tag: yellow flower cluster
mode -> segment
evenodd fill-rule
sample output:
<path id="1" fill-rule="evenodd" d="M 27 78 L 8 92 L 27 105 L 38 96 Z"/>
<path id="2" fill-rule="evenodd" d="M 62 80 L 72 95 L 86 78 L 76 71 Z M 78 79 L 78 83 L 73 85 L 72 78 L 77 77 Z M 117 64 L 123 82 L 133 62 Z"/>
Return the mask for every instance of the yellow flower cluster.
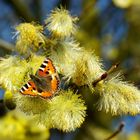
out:
<path id="1" fill-rule="evenodd" d="M 73 131 L 77 128 L 79 128 L 84 121 L 85 120 L 86 112 L 85 113 L 86 107 L 84 102 L 80 97 L 80 95 L 75 94 L 70 90 L 66 91 L 62 91 L 59 93 L 60 95 L 53 98 L 51 103 L 50 106 L 50 114 L 52 122 L 54 128 L 57 128 L 64 131 Z"/>
<path id="2" fill-rule="evenodd" d="M 72 131 L 79 127 L 80 127 L 84 120 L 86 115 L 86 111 L 85 113 L 86 107 L 84 102 L 80 97 L 80 95 L 75 94 L 70 90 L 66 91 L 60 91 L 58 96 L 53 97 L 50 101 L 49 99 L 47 100 L 36 97 L 25 96 L 18 94 L 15 95 L 15 99 L 17 106 L 17 108 L 28 115 L 34 116 L 35 117 L 35 121 L 40 123 L 50 128 L 56 128 L 60 130 L 67 131 Z"/>
<path id="3" fill-rule="evenodd" d="M 89 84 L 87 85 L 91 86 L 93 80 L 94 80 L 101 75 L 104 71 L 102 68 L 102 64 L 100 62 L 98 57 L 92 52 L 87 51 L 80 47 L 79 48 L 79 44 L 71 39 L 72 40 L 66 40 L 62 42 L 59 45 L 59 47 L 55 48 L 50 57 L 51 57 L 57 67 L 58 72 L 62 74 L 62 76 L 63 74 L 65 79 L 68 79 L 68 81 L 72 80 L 72 82 L 79 86 L 85 85 Z"/>
<path id="4" fill-rule="evenodd" d="M 16 27 L 17 33 L 17 40 L 16 45 L 17 49 L 19 52 L 25 54 L 23 53 L 28 53 L 29 50 L 32 49 L 32 51 L 36 51 L 40 46 L 40 45 L 45 44 L 44 37 L 42 33 L 43 31 L 43 27 L 39 25 L 35 25 L 30 23 L 23 23 L 21 24 Z"/>
<path id="5" fill-rule="evenodd" d="M 32 55 L 30 61 L 22 60 L 18 57 L 14 56 L 11 56 L 7 58 L 3 58 L 1 61 L 0 66 L 0 75 L 1 73 L 0 79 L 0 83 L 2 86 L 4 88 L 13 92 L 17 92 L 26 81 L 29 80 L 29 74 L 33 73 L 34 75 L 35 73 L 45 58 L 46 57 L 42 56 Z"/>
<path id="6" fill-rule="evenodd" d="M 6 117 L 0 118 L 0 139 L 3 140 L 29 140 L 33 139 L 46 140 L 49 138 L 49 132 L 48 128 L 45 127 L 40 125 L 34 125 L 34 122 L 30 119 L 28 118 L 24 115 L 18 112 L 14 111 L 10 112 L 5 116 Z"/>
<path id="7" fill-rule="evenodd" d="M 60 9 L 56 8 L 58 9 L 55 9 L 45 21 L 46 24 L 48 29 L 52 34 L 53 37 L 58 38 L 70 37 L 76 30 L 74 22 L 75 23 L 78 19 L 79 18 L 74 18 L 70 15 L 68 11 L 62 8 Z"/>
<path id="8" fill-rule="evenodd" d="M 140 113 L 140 91 L 133 85 L 126 82 L 121 81 L 120 79 L 116 77 L 117 78 L 113 78 L 108 81 L 104 82 L 106 83 L 101 83 L 96 87 L 98 92 L 99 92 L 101 97 L 100 98 L 99 102 L 97 103 L 97 107 L 99 110 L 103 110 L 106 112 L 110 112 L 114 115 L 118 115 L 127 114 L 135 115 L 139 113 Z"/>
<path id="9" fill-rule="evenodd" d="M 3 58 L 1 61 L 0 66 L 0 72 L 1 74 L 0 79 L 0 83 L 2 86 L 2 87 L 11 91 L 16 91 L 19 87 L 20 89 L 20 87 L 22 83 L 22 81 L 24 77 L 25 72 L 27 71 L 27 67 L 25 67 L 26 65 L 26 61 L 24 60 L 21 61 L 19 58 L 20 57 L 11 56 L 7 58 Z"/>

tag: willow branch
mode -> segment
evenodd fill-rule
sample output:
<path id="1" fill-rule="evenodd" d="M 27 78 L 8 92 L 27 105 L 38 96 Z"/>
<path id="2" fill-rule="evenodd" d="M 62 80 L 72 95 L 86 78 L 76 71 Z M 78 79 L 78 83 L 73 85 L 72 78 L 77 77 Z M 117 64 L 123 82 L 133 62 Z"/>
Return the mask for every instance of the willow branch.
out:
<path id="1" fill-rule="evenodd" d="M 8 0 L 12 5 L 15 9 L 18 15 L 22 17 L 28 22 L 34 21 L 35 19 L 30 10 L 24 1 L 18 0 Z"/>
<path id="2" fill-rule="evenodd" d="M 106 140 L 110 140 L 115 137 L 121 132 L 122 132 L 123 128 L 124 128 L 125 124 L 124 122 L 121 122 L 118 128 L 112 135 L 105 139 Z"/>
<path id="3" fill-rule="evenodd" d="M 87 3 L 88 2 L 83 3 L 83 7 L 81 8 L 83 8 L 81 13 L 79 17 L 81 23 L 82 22 L 83 24 L 83 20 L 85 23 L 86 20 L 91 18 L 92 16 L 92 20 L 96 15 L 97 17 L 97 12 L 94 11 L 98 11 L 93 8 L 95 4 L 95 1 L 90 1 Z M 87 15 L 87 13 L 88 13 L 88 14 Z"/>
<path id="4" fill-rule="evenodd" d="M 67 9 L 68 9 L 70 4 L 70 0 L 61 0 L 61 2 L 62 6 L 66 8 Z"/>
<path id="5" fill-rule="evenodd" d="M 112 65 L 110 69 L 104 73 L 98 78 L 94 81 L 93 81 L 92 85 L 95 87 L 97 84 L 98 83 L 103 80 L 107 78 L 107 76 L 111 73 L 118 67 L 119 63 L 115 63 L 117 64 Z"/>
<path id="6" fill-rule="evenodd" d="M 42 9 L 41 4 L 41 0 L 34 0 L 35 5 L 34 6 L 34 12 L 37 20 L 40 21 L 41 21 L 42 14 L 41 10 L 42 11 L 41 7 Z"/>
<path id="7" fill-rule="evenodd" d="M 8 51 L 13 51 L 14 49 L 14 45 L 5 41 L 0 39 L 0 48 L 2 48 Z"/>

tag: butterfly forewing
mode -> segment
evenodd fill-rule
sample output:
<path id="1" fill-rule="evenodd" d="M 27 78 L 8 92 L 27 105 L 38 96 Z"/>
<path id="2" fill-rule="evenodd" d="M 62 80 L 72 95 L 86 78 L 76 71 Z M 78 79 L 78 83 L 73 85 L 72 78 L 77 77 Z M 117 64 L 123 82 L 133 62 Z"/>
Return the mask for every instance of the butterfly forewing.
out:
<path id="1" fill-rule="evenodd" d="M 33 81 L 31 80 L 30 80 L 20 89 L 20 93 L 24 95 L 28 95 L 35 96 L 37 95 L 37 90 L 35 85 Z"/>
<path id="2" fill-rule="evenodd" d="M 46 58 L 41 65 L 39 69 L 36 74 L 37 75 L 41 77 L 45 77 L 50 74 L 50 75 L 56 73 L 55 67 L 54 66 L 51 60 L 47 58 Z"/>

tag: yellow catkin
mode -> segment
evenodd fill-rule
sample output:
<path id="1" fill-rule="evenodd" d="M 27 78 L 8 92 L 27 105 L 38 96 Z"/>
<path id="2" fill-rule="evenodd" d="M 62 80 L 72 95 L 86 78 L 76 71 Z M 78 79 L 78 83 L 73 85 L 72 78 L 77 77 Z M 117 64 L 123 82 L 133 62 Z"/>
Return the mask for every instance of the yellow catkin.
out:
<path id="1" fill-rule="evenodd" d="M 53 37 L 61 37 L 59 38 L 63 37 L 61 38 L 65 37 L 68 37 L 76 31 L 76 28 L 74 23 L 77 21 L 77 18 L 73 18 L 69 13 L 68 11 L 62 8 L 58 9 L 59 8 L 55 9 L 45 21 L 47 25 L 48 30 L 51 32 Z"/>
<path id="2" fill-rule="evenodd" d="M 131 84 L 126 83 L 128 82 L 123 82 L 119 79 L 113 79 L 106 82 L 107 83 L 102 82 L 100 86 L 97 87 L 98 93 L 100 94 L 100 98 L 98 104 L 97 102 L 97 107 L 99 110 L 103 110 L 103 111 L 112 113 L 114 115 L 119 115 L 128 114 L 135 115 L 140 113 L 140 92 L 136 87 Z"/>
<path id="3" fill-rule="evenodd" d="M 19 24 L 16 28 L 17 32 L 17 40 L 16 45 L 17 49 L 20 53 L 24 53 L 28 51 L 29 49 L 36 50 L 40 47 L 40 45 L 44 44 L 45 43 L 44 41 L 44 37 L 42 33 L 43 31 L 43 27 L 39 25 L 35 25 L 30 23 L 23 23 Z"/>
<path id="4" fill-rule="evenodd" d="M 86 107 L 84 102 L 79 95 L 75 94 L 70 90 L 66 91 L 61 91 L 59 94 L 61 95 L 54 97 L 50 105 L 50 109 L 49 110 L 53 126 L 55 128 L 59 129 L 63 131 L 73 131 L 77 128 L 79 128 L 85 119 L 86 114 L 85 109 L 86 111 Z"/>
<path id="5" fill-rule="evenodd" d="M 113 0 L 113 3 L 117 6 L 121 8 L 128 8 L 129 7 L 134 3 L 133 0 Z"/>
<path id="6" fill-rule="evenodd" d="M 78 43 L 72 40 L 66 40 L 62 42 L 61 43 L 54 51 L 52 51 L 51 57 L 55 64 L 59 73 L 61 73 L 67 81 L 72 80 L 72 82 L 79 86 L 86 85 L 92 86 L 91 85 L 93 80 L 94 80 L 100 76 L 104 71 L 102 68 L 102 65 L 98 57 L 92 52 L 86 51 L 84 48 L 80 47 Z"/>
<path id="7" fill-rule="evenodd" d="M 33 139 L 46 140 L 48 139 L 50 135 L 49 133 L 49 129 L 43 126 L 39 125 L 35 125 L 30 116 L 30 119 L 28 118 L 22 113 L 16 111 L 12 111 L 8 113 L 7 113 L 5 117 L 0 118 L 0 139 L 5 140 L 9 139 L 10 140 L 18 140 Z M 31 135 L 26 135 L 29 134 Z M 13 129 L 14 127 L 14 131 Z"/>

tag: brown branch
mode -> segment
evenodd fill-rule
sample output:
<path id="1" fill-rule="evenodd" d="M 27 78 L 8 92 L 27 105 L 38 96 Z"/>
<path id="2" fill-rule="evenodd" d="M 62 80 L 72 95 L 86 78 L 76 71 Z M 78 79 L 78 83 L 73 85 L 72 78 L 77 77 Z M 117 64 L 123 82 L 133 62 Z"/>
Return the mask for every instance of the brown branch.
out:
<path id="1" fill-rule="evenodd" d="M 116 136 L 121 132 L 122 132 L 123 128 L 124 128 L 125 124 L 124 122 L 121 122 L 118 128 L 112 135 L 105 139 L 106 140 L 110 140 Z"/>
<path id="2" fill-rule="evenodd" d="M 120 62 L 118 62 L 112 66 L 111 67 L 107 72 L 109 75 L 111 73 L 119 66 Z"/>
<path id="3" fill-rule="evenodd" d="M 17 15 L 18 15 L 23 18 L 24 18 L 24 20 L 28 22 L 35 21 L 35 18 L 31 12 L 29 8 L 25 2 L 20 0 L 8 0 L 8 2 L 10 2 L 12 6 L 13 6 L 15 11 L 16 11 Z"/>
<path id="4" fill-rule="evenodd" d="M 34 14 L 37 20 L 40 21 L 41 21 L 42 14 L 42 10 L 41 7 L 42 9 L 41 4 L 41 0 L 34 0 L 33 3 L 35 3 L 34 8 L 34 13 L 36 14 Z"/>
<path id="5" fill-rule="evenodd" d="M 94 81 L 93 81 L 92 85 L 95 87 L 97 84 L 98 83 L 102 80 L 105 80 L 103 79 L 107 78 L 107 76 L 111 73 L 118 67 L 119 63 L 115 63 L 117 64 L 112 65 L 110 69 L 104 73 L 97 79 Z"/>
<path id="6" fill-rule="evenodd" d="M 96 8 L 93 8 L 95 4 L 95 0 L 94 2 L 93 0 L 88 2 L 84 1 L 83 2 L 82 6 L 83 5 L 82 9 L 83 8 L 81 13 L 79 17 L 80 21 L 79 19 L 80 22 L 86 21 L 86 20 L 91 18 L 92 20 L 96 15 L 97 17 L 97 10 L 94 9 Z"/>
<path id="7" fill-rule="evenodd" d="M 0 40 L 0 48 L 1 48 L 8 51 L 14 51 L 14 45 L 5 41 L 1 39 Z"/>
<path id="8" fill-rule="evenodd" d="M 57 7 L 61 7 L 61 6 L 65 8 L 65 9 L 69 9 L 70 1 L 71 0 L 60 0 L 60 3 L 59 1 L 57 5 L 59 6 Z"/>

